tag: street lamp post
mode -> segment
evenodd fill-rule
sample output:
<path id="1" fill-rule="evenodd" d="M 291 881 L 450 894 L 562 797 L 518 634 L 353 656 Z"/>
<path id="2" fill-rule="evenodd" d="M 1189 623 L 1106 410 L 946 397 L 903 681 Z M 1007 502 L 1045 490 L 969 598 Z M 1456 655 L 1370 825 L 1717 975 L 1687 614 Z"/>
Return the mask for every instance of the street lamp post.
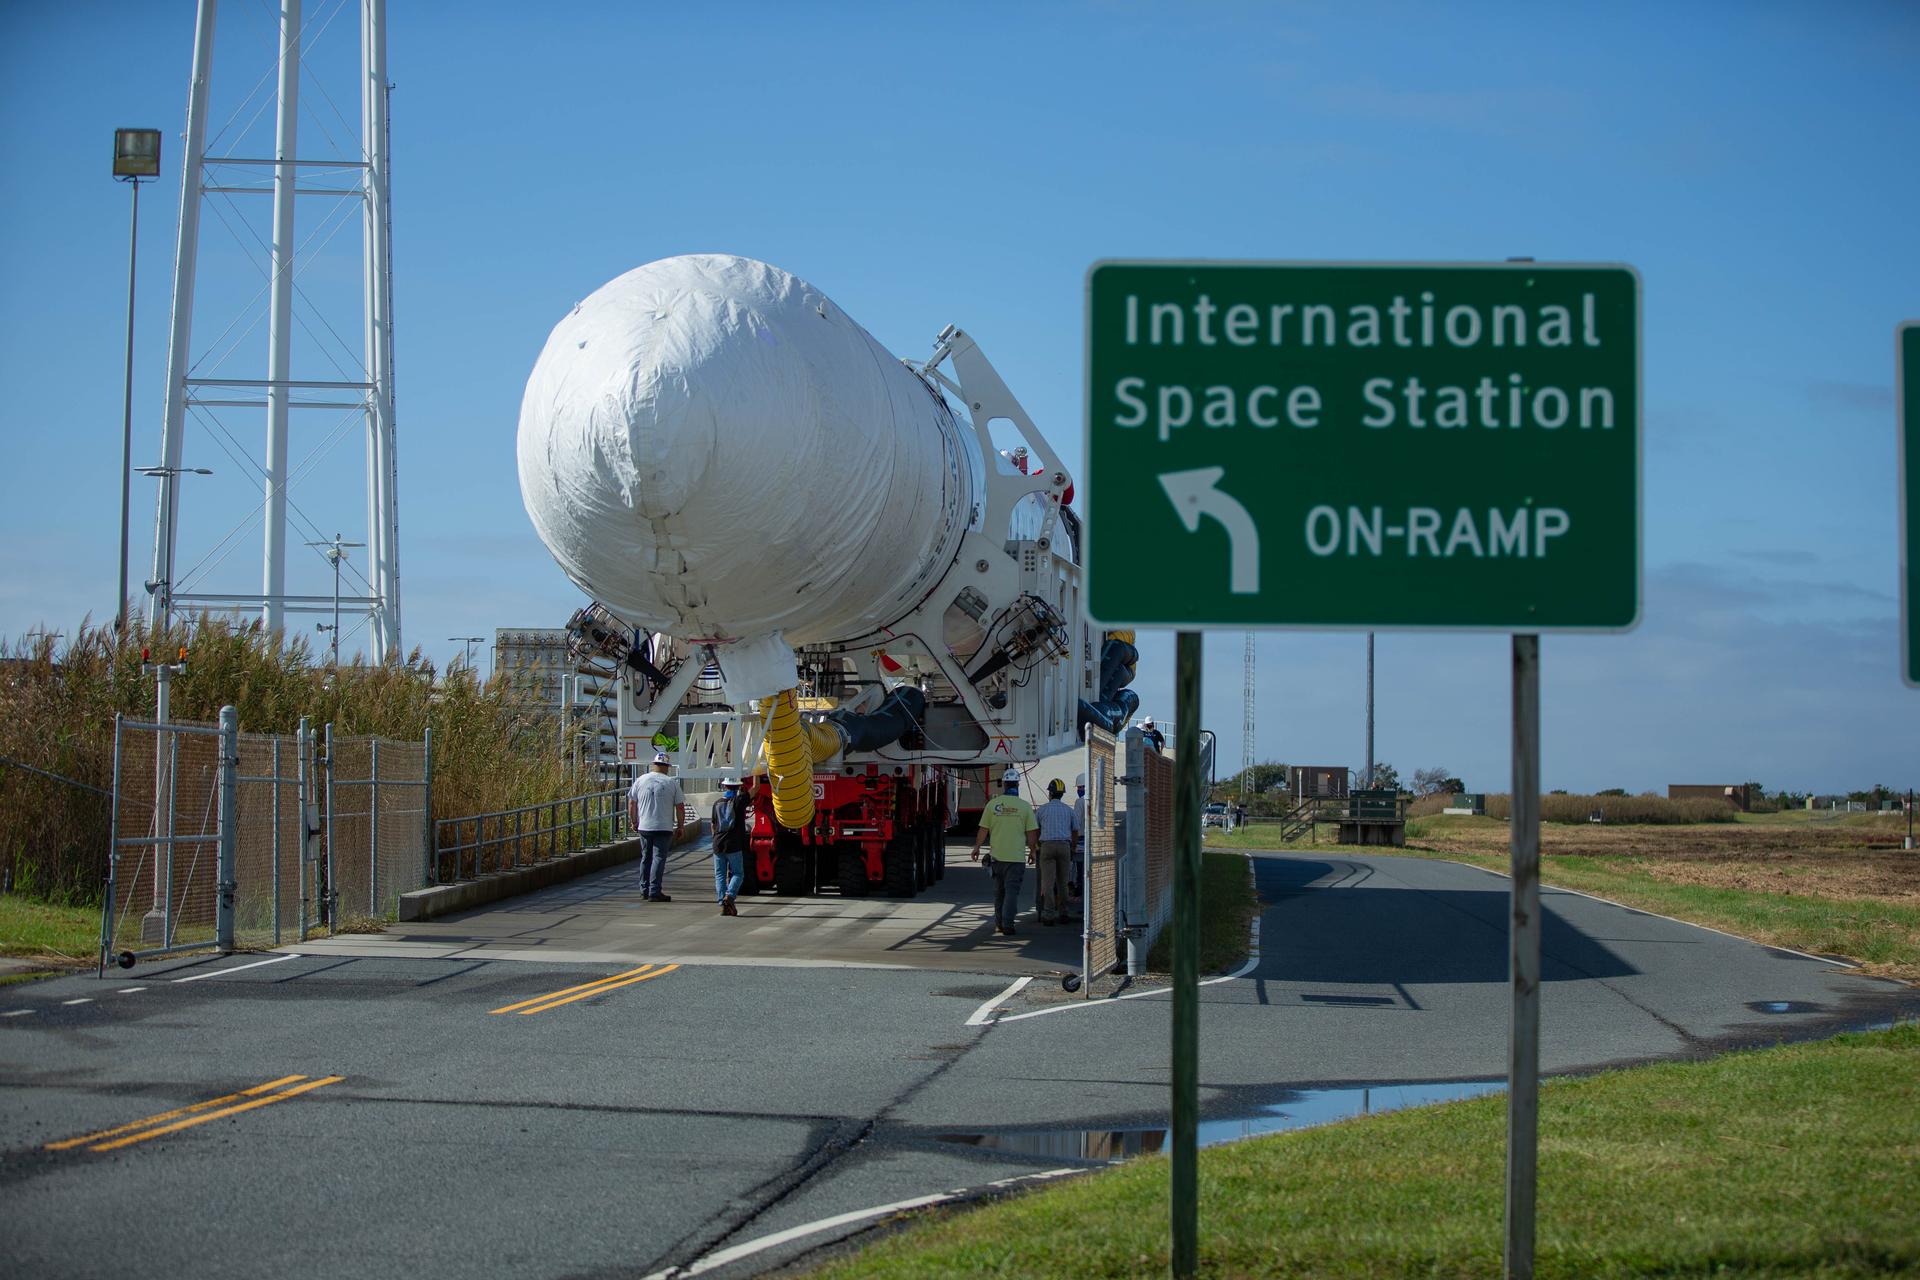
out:
<path id="1" fill-rule="evenodd" d="M 485 642 L 486 636 L 451 636 L 446 638 L 450 641 L 464 643 L 464 665 L 471 671 L 473 666 L 472 662 L 473 646 Z"/>
<path id="2" fill-rule="evenodd" d="M 131 186 L 131 222 L 129 248 L 127 334 L 126 338 L 123 421 L 123 448 L 118 591 L 115 614 L 116 634 L 124 633 L 126 623 L 131 455 L 131 423 L 139 184 L 142 178 L 157 178 L 159 171 L 160 130 L 115 129 L 113 176 Z"/>

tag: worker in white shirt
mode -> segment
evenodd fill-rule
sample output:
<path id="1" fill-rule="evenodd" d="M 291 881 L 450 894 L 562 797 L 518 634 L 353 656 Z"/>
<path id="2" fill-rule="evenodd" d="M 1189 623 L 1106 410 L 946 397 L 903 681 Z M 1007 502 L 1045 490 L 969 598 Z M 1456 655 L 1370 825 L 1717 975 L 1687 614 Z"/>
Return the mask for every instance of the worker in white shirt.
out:
<path id="1" fill-rule="evenodd" d="M 670 775 L 671 760 L 664 752 L 656 752 L 649 773 L 636 778 L 628 794 L 630 825 L 642 841 L 642 888 L 645 901 L 668 902 L 672 899 L 663 891 L 664 870 L 673 838 L 684 818 L 686 802 L 680 782 Z"/>

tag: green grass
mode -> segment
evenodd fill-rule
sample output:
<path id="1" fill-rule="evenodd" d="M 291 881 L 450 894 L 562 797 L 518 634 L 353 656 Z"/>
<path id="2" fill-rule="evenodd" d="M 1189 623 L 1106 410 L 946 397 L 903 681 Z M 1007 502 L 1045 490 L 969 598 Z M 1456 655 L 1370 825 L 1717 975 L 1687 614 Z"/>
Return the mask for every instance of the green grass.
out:
<path id="1" fill-rule="evenodd" d="M 1920 1024 L 1890 1031 L 1549 1083 L 1542 1093 L 1537 1274 L 1542 1277 L 1740 1276 L 1838 1278 L 1912 1273 L 1920 1260 Z M 1208 1149 L 1200 1154 L 1200 1273 L 1210 1277 L 1492 1277 L 1501 1274 L 1504 1098 L 1492 1097 L 1360 1119 Z M 1167 1163 L 1156 1156 L 978 1209 L 924 1213 L 921 1222 L 811 1274 L 824 1278 L 984 1276 L 1125 1277 L 1164 1275 L 1167 1268 Z"/>
<path id="2" fill-rule="evenodd" d="M 1226 971 L 1238 967 L 1246 958 L 1250 924 L 1260 907 L 1248 861 L 1237 854 L 1208 851 L 1202 853 L 1200 893 L 1199 972 L 1203 974 Z M 1171 929 L 1161 932 L 1148 956 L 1147 967 L 1156 973 L 1172 971 Z"/>
<path id="3" fill-rule="evenodd" d="M 15 894 L 2 894 L 0 898 L 0 955 L 51 956 L 75 960 L 94 959 L 99 951 L 100 908 L 54 905 Z"/>

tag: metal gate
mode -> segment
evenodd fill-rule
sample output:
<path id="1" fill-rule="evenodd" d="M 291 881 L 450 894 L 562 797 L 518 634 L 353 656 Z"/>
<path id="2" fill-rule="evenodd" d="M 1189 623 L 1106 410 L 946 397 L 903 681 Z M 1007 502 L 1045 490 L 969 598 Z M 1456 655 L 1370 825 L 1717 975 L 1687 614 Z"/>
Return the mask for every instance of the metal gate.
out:
<path id="1" fill-rule="evenodd" d="M 1119 831 L 1115 813 L 1117 744 L 1113 736 L 1094 726 L 1088 726 L 1086 749 L 1087 807 L 1083 831 L 1083 902 L 1084 914 L 1082 991 L 1085 996 L 1104 994 L 1110 985 L 1101 981 L 1111 975 L 1121 957 L 1118 906 Z"/>
<path id="2" fill-rule="evenodd" d="M 110 953 L 146 957 L 217 945 L 223 924 L 230 934 L 233 884 L 232 810 L 235 727 L 228 708 L 219 726 L 148 723 L 116 718 L 111 846 L 101 929 L 101 966 Z"/>

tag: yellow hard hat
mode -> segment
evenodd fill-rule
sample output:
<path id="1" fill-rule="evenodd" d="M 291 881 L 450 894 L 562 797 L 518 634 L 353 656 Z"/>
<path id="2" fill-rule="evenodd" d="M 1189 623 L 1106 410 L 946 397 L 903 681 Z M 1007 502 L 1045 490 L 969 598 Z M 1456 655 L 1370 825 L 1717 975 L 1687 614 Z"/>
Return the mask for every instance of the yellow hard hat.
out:
<path id="1" fill-rule="evenodd" d="M 1057 796 L 1063 795 L 1065 790 L 1065 785 L 1063 781 L 1057 777 L 1049 781 L 1047 788 L 1050 795 Z"/>

